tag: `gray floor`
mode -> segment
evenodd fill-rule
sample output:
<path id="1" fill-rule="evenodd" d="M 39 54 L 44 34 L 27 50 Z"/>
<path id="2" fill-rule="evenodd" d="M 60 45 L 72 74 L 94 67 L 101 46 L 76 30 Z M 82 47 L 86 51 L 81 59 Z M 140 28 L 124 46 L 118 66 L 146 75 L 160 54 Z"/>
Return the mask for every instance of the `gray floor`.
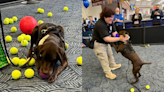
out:
<path id="1" fill-rule="evenodd" d="M 5 37 L 6 35 L 10 35 L 14 38 L 12 42 L 6 44 L 7 48 L 8 52 L 10 48 L 14 46 L 18 48 L 19 52 L 18 51 L 18 55 L 10 55 L 11 58 L 17 56 L 20 58 L 26 58 L 26 57 L 29 47 L 22 47 L 16 38 L 22 33 L 19 28 L 19 21 L 25 16 L 33 16 L 38 22 L 38 20 L 42 20 L 45 22 L 52 22 L 56 24 L 58 24 L 64 27 L 65 33 L 65 40 L 69 45 L 69 49 L 66 51 L 68 59 L 69 65 L 64 71 L 60 74 L 55 82 L 50 84 L 45 80 L 43 80 L 39 77 L 37 73 L 35 73 L 35 74 L 34 78 L 30 79 L 26 79 L 24 75 L 25 68 L 14 67 L 11 65 L 7 67 L 2 70 L 0 70 L 0 92 L 11 92 L 9 91 L 16 92 L 70 92 L 81 91 L 82 89 L 82 70 L 81 66 L 77 66 L 76 59 L 78 57 L 82 55 L 81 40 L 82 37 L 81 32 L 82 32 L 81 25 L 81 3 L 83 3 L 79 0 L 43 0 L 38 4 L 24 5 L 20 5 L 2 8 L 2 15 L 3 19 L 6 17 L 12 18 L 10 17 L 16 16 L 18 17 L 18 21 L 13 24 L 5 25 L 4 24 Z M 11 76 L 11 72 L 16 69 L 20 69 L 22 73 L 22 77 L 18 80 L 12 80 Z M 19 30 L 15 33 L 11 33 L 10 30 L 11 26 L 16 26 Z M 45 14 L 41 14 L 37 13 L 37 8 L 42 8 L 45 10 Z M 53 13 L 53 17 L 49 18 L 47 16 L 48 11 Z M 63 6 L 68 6 L 69 10 L 67 12 L 63 11 Z M 32 67 L 35 71 L 36 71 L 36 66 Z"/>
<path id="2" fill-rule="evenodd" d="M 83 63 L 82 72 L 83 84 L 82 82 L 83 88 L 83 92 L 130 92 L 130 88 L 134 87 L 132 86 L 127 82 L 126 77 L 126 72 L 128 68 L 128 80 L 131 82 L 135 80 L 134 79 L 132 72 L 132 66 L 130 61 L 128 67 L 128 60 L 121 55 L 120 52 L 118 55 L 112 47 L 116 63 L 121 63 L 122 65 L 122 67 L 120 69 L 112 71 L 113 73 L 117 75 L 117 77 L 115 80 L 111 80 L 105 77 L 105 75 L 102 69 L 101 65 L 99 61 L 95 55 L 92 49 L 87 48 L 83 48 Z M 147 48 L 145 48 L 138 46 L 134 46 L 135 51 L 136 51 L 141 59 L 145 62 L 152 62 L 152 64 L 150 65 L 143 65 L 143 66 L 140 72 L 142 76 L 140 77 L 139 82 L 138 82 L 134 85 L 137 86 L 141 91 L 142 92 L 164 92 L 164 45 L 151 45 Z M 146 85 L 150 85 L 150 89 L 148 90 L 144 89 Z M 139 92 L 135 89 L 136 91 L 134 92 Z"/>

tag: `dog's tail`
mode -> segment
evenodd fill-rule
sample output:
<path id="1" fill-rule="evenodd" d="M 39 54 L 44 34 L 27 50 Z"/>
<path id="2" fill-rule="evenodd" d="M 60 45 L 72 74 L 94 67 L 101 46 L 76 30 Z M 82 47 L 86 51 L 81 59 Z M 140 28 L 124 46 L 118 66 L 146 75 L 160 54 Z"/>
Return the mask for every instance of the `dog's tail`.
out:
<path id="1" fill-rule="evenodd" d="M 153 64 L 150 62 L 143 62 L 143 64 L 141 65 L 148 64 Z"/>

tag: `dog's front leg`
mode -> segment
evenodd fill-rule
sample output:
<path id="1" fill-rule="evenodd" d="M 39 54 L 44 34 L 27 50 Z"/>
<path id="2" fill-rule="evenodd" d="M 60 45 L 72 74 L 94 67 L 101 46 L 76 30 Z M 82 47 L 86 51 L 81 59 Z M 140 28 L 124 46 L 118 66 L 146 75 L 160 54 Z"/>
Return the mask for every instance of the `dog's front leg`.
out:
<path id="1" fill-rule="evenodd" d="M 59 74 L 68 66 L 67 57 L 64 50 L 61 48 L 59 48 L 59 50 L 58 54 L 60 59 L 61 65 L 58 66 L 50 76 L 48 79 L 48 82 L 52 82 L 51 83 L 55 81 L 57 78 L 58 74 Z"/>

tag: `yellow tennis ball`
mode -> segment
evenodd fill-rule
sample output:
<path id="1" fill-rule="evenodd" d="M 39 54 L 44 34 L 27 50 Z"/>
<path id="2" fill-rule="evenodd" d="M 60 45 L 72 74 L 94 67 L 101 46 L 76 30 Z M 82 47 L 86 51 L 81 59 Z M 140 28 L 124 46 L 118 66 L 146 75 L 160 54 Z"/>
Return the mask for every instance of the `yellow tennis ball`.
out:
<path id="1" fill-rule="evenodd" d="M 26 40 L 22 40 L 21 43 L 21 45 L 25 47 L 26 46 L 28 46 L 28 41 Z"/>
<path id="2" fill-rule="evenodd" d="M 12 37 L 9 35 L 8 34 L 5 38 L 6 43 L 7 42 L 11 42 L 12 41 Z"/>
<path id="3" fill-rule="evenodd" d="M 44 13 L 44 9 L 40 9 L 40 13 Z"/>
<path id="4" fill-rule="evenodd" d="M 8 57 L 6 57 L 6 58 L 8 62 L 8 64 L 11 64 L 11 61 L 10 63 L 11 57 L 10 59 L 10 61 Z"/>
<path id="5" fill-rule="evenodd" d="M 22 36 L 18 36 L 17 39 L 20 43 L 22 40 L 24 40 L 24 37 Z"/>
<path id="6" fill-rule="evenodd" d="M 19 19 L 15 16 L 12 17 L 13 21 L 15 21 L 15 22 Z"/>
<path id="7" fill-rule="evenodd" d="M 39 8 L 38 7 L 37 12 L 40 12 L 41 8 Z"/>
<path id="8" fill-rule="evenodd" d="M 130 91 L 133 92 L 136 90 L 133 88 L 131 88 Z"/>
<path id="9" fill-rule="evenodd" d="M 18 53 L 18 49 L 16 47 L 12 47 L 10 50 L 10 53 L 13 54 L 17 54 Z"/>
<path id="10" fill-rule="evenodd" d="M 147 46 L 144 47 L 147 48 Z"/>
<path id="11" fill-rule="evenodd" d="M 27 60 L 23 58 L 21 59 L 20 59 L 18 64 L 20 65 L 18 66 L 23 66 L 27 61 Z"/>
<path id="12" fill-rule="evenodd" d="M 14 65 L 18 65 L 19 64 L 19 60 L 21 60 L 17 57 L 14 57 L 12 60 L 12 61 Z"/>
<path id="13" fill-rule="evenodd" d="M 67 50 L 69 48 L 69 44 L 65 43 L 65 49 Z"/>
<path id="14" fill-rule="evenodd" d="M 24 39 L 28 41 L 32 40 L 31 39 L 31 36 L 30 35 L 26 35 Z"/>
<path id="15" fill-rule="evenodd" d="M 6 19 L 2 22 L 6 25 L 9 24 L 9 19 Z"/>
<path id="16" fill-rule="evenodd" d="M 24 74 L 26 77 L 27 78 L 32 78 L 34 75 L 34 70 L 30 68 L 28 69 L 26 69 L 24 73 Z"/>
<path id="17" fill-rule="evenodd" d="M 50 12 L 46 15 L 49 17 L 52 17 L 53 16 L 52 12 Z"/>
<path id="18" fill-rule="evenodd" d="M 38 24 L 41 24 L 45 22 L 41 20 L 40 20 L 39 19 Z"/>
<path id="19" fill-rule="evenodd" d="M 68 11 L 68 7 L 66 5 L 63 9 L 64 11 Z"/>
<path id="20" fill-rule="evenodd" d="M 77 58 L 77 63 L 78 65 L 82 65 L 82 56 L 81 56 Z"/>
<path id="21" fill-rule="evenodd" d="M 19 36 L 23 36 L 25 39 L 26 34 L 22 34 Z"/>
<path id="22" fill-rule="evenodd" d="M 9 23 L 12 24 L 13 24 L 14 20 L 13 22 L 13 19 L 9 19 Z"/>
<path id="23" fill-rule="evenodd" d="M 12 27 L 11 28 L 11 32 L 16 32 L 17 30 L 18 29 L 14 26 Z"/>
<path id="24" fill-rule="evenodd" d="M 14 70 L 11 75 L 12 75 L 12 78 L 15 79 L 15 80 L 20 78 L 21 76 L 21 72 L 18 70 Z"/>
<path id="25" fill-rule="evenodd" d="M 33 57 L 28 64 L 30 66 L 34 65 L 35 63 L 35 59 Z M 27 59 L 27 60 L 28 61 L 30 58 Z"/>
<path id="26" fill-rule="evenodd" d="M 146 89 L 150 89 L 150 86 L 148 85 L 146 85 Z"/>
<path id="27" fill-rule="evenodd" d="M 147 45 L 150 46 L 150 44 Z"/>

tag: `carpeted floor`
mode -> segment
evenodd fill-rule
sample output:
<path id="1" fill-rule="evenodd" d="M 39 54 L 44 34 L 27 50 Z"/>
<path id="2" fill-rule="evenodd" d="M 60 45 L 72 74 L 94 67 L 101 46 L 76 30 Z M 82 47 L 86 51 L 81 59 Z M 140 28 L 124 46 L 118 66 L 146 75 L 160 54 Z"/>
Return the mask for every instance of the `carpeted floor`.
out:
<path id="1" fill-rule="evenodd" d="M 24 72 L 26 68 L 14 67 L 11 65 L 1 70 L 0 71 L 0 92 L 11 92 L 9 91 L 16 92 L 72 92 L 81 91 L 82 89 L 82 70 L 81 66 L 77 66 L 76 59 L 78 57 L 82 55 L 81 40 L 82 42 L 81 27 L 81 21 L 82 17 L 81 12 L 81 5 L 82 1 L 78 0 L 44 0 L 39 3 L 40 4 L 23 5 L 19 5 L 10 7 L 1 8 L 3 20 L 6 17 L 12 18 L 10 17 L 16 16 L 18 17 L 18 21 L 12 24 L 6 25 L 4 25 L 5 37 L 6 35 L 10 35 L 14 38 L 12 42 L 6 44 L 8 52 L 11 47 L 17 47 L 19 51 L 17 55 L 10 55 L 11 58 L 17 56 L 20 58 L 26 58 L 30 44 L 29 45 L 28 47 L 22 47 L 20 43 L 17 40 L 17 36 L 21 34 L 23 34 L 22 33 L 19 28 L 19 21 L 25 16 L 33 16 L 38 22 L 38 20 L 42 20 L 45 22 L 52 22 L 56 24 L 58 24 L 64 27 L 65 33 L 65 40 L 69 45 L 69 47 L 67 51 L 66 51 L 68 59 L 69 66 L 60 74 L 59 75 L 57 79 L 54 83 L 47 83 L 47 80 L 42 80 L 37 73 L 36 66 L 32 67 L 35 71 L 35 75 L 34 78 L 30 79 L 26 79 L 24 75 Z M 12 80 L 11 76 L 11 72 L 16 69 L 17 69 L 21 70 L 22 74 L 21 78 L 18 80 Z M 18 29 L 19 30 L 15 33 L 11 33 L 10 28 L 15 25 Z M 46 12 L 42 14 L 37 13 L 37 8 L 43 8 Z M 47 16 L 48 11 L 53 13 L 53 17 L 49 18 Z M 63 11 L 63 6 L 67 6 L 69 9 L 67 12 Z M 1 34 L 0 37 L 2 37 Z"/>
<path id="2" fill-rule="evenodd" d="M 121 63 L 122 65 L 122 67 L 120 69 L 112 71 L 113 73 L 117 75 L 117 78 L 113 80 L 111 80 L 105 77 L 105 75 L 103 71 L 100 63 L 92 49 L 87 48 L 83 48 L 82 53 L 83 51 L 83 61 L 82 74 L 83 84 L 82 82 L 83 88 L 83 92 L 130 92 L 130 88 L 135 88 L 129 84 L 126 79 L 126 72 L 128 68 L 128 70 L 127 75 L 128 73 L 128 79 L 130 82 L 134 81 L 134 78 L 132 72 L 132 66 L 131 61 L 129 61 L 121 55 L 120 52 L 118 55 L 112 47 L 116 63 Z M 137 86 L 141 91 L 142 92 L 164 92 L 164 49 L 164 45 L 151 45 L 147 48 L 146 48 L 138 46 L 134 46 L 135 51 L 136 51 L 141 59 L 145 62 L 152 62 L 152 64 L 150 65 L 143 65 L 141 70 L 140 71 L 141 75 L 143 75 L 139 78 L 139 82 L 138 82 L 134 85 Z M 150 85 L 150 89 L 148 91 L 145 87 L 146 85 Z M 135 90 L 137 91 L 134 92 L 140 92 L 136 89 Z M 128 63 L 128 61 L 129 62 L 129 66 Z"/>

